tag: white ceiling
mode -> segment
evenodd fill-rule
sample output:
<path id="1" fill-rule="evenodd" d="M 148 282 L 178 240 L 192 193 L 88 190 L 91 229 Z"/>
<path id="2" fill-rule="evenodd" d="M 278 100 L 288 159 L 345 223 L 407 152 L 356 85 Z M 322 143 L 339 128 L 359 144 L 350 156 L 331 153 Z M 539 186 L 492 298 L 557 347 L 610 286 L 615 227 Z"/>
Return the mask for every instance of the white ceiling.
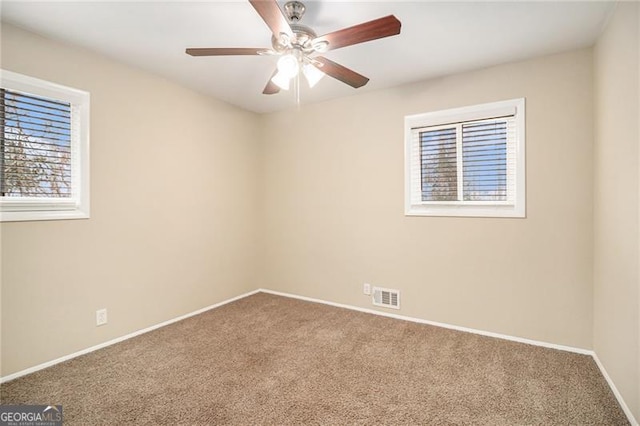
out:
<path id="1" fill-rule="evenodd" d="M 393 13 L 402 23 L 401 35 L 327 52 L 324 56 L 371 78 L 366 86 L 355 89 L 331 78 L 325 78 L 313 89 L 301 88 L 301 104 L 311 103 L 493 65 L 592 45 L 615 4 L 610 1 L 535 2 L 527 1 L 487 2 L 379 1 L 306 1 L 307 11 L 301 23 L 312 27 L 319 35 L 388 15 Z M 296 106 L 292 91 L 271 95 L 261 93 L 275 66 L 276 57 L 258 56 L 191 57 L 184 53 L 185 47 L 270 47 L 270 31 L 247 0 L 228 1 L 162 2 L 152 1 L 118 2 L 111 1 L 43 2 L 2 0 L 2 20 L 50 37 L 83 46 L 121 61 L 152 72 L 251 111 L 266 113 Z"/>

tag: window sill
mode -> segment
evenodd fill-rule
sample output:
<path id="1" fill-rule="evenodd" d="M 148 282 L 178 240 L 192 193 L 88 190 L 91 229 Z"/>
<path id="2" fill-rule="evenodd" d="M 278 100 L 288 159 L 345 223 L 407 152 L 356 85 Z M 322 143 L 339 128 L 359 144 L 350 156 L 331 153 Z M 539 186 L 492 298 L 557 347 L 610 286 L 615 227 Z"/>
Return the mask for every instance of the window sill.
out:
<path id="1" fill-rule="evenodd" d="M 525 207 L 518 207 L 511 205 L 476 205 L 430 204 L 428 205 L 411 205 L 406 207 L 405 212 L 405 216 L 424 216 L 447 217 L 466 217 L 511 218 L 526 218 Z"/>
<path id="2" fill-rule="evenodd" d="M 31 221 L 56 220 L 79 219 L 89 219 L 89 214 L 88 203 L 79 203 L 75 200 L 56 200 L 46 199 L 42 200 L 34 199 L 23 199 L 19 200 L 0 200 L 0 222 Z"/>
<path id="3" fill-rule="evenodd" d="M 22 211 L 24 212 L 13 211 L 9 212 L 5 211 L 0 213 L 0 222 L 36 221 L 55 220 L 86 219 L 90 217 L 88 213 L 80 210 L 74 210 L 66 211 L 63 210 L 59 211 Z"/>

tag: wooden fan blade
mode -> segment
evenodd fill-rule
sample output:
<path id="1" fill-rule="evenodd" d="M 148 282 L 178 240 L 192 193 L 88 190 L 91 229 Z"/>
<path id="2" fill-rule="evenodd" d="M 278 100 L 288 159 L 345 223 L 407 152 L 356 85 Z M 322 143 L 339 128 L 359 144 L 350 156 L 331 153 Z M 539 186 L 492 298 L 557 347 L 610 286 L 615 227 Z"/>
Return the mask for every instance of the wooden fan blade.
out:
<path id="1" fill-rule="evenodd" d="M 280 91 L 280 87 L 271 81 L 272 78 L 277 74 L 278 70 L 276 69 L 271 76 L 262 93 L 267 95 L 274 94 L 278 93 Z"/>
<path id="2" fill-rule="evenodd" d="M 286 33 L 289 37 L 293 37 L 293 33 L 289 24 L 279 7 L 276 0 L 249 0 L 251 4 L 269 27 L 276 38 L 282 33 Z"/>
<path id="3" fill-rule="evenodd" d="M 326 74 L 351 86 L 357 88 L 364 86 L 370 79 L 326 58 L 321 56 L 313 58 L 313 59 L 321 64 L 321 66 L 314 63 L 314 66 Z"/>
<path id="4" fill-rule="evenodd" d="M 321 36 L 313 40 L 312 44 L 319 42 L 329 42 L 327 50 L 332 50 L 356 44 L 399 34 L 401 30 L 401 23 L 393 14 L 385 17 L 374 20 L 350 27 Z"/>
<path id="5" fill-rule="evenodd" d="M 264 48 L 187 48 L 185 52 L 192 56 L 216 56 L 239 55 L 257 55 L 261 52 L 269 50 Z"/>

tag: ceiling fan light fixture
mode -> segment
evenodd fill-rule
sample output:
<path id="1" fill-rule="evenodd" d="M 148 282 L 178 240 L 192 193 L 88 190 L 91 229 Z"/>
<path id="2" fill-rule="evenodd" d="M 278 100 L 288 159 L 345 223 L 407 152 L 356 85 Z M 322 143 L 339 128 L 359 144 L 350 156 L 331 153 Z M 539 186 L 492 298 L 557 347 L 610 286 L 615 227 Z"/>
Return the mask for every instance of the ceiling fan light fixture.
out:
<path id="1" fill-rule="evenodd" d="M 303 64 L 303 73 L 307 81 L 310 88 L 312 88 L 323 78 L 325 74 L 315 66 L 311 64 Z"/>
<path id="2" fill-rule="evenodd" d="M 291 77 L 283 72 L 280 71 L 276 73 L 276 75 L 270 80 L 276 85 L 283 90 L 289 90 L 290 83 Z"/>
<path id="3" fill-rule="evenodd" d="M 299 62 L 297 57 L 292 54 L 286 54 L 279 59 L 277 63 L 278 74 L 283 74 L 289 78 L 293 78 L 298 74 L 299 70 Z"/>

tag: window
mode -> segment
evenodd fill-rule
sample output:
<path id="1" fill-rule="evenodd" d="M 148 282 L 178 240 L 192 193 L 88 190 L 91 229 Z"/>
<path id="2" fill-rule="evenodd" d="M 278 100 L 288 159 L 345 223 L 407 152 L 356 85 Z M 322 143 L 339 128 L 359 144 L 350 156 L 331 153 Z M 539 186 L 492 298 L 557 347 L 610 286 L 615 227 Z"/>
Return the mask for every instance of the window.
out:
<path id="1" fill-rule="evenodd" d="M 405 215 L 442 216 L 521 217 L 525 217 L 525 99 L 512 100 L 416 115 L 405 117 Z"/>
<path id="2" fill-rule="evenodd" d="M 7 71 L 2 69 L 0 92 L 0 221 L 9 221 L 89 218 L 89 93 Z"/>

